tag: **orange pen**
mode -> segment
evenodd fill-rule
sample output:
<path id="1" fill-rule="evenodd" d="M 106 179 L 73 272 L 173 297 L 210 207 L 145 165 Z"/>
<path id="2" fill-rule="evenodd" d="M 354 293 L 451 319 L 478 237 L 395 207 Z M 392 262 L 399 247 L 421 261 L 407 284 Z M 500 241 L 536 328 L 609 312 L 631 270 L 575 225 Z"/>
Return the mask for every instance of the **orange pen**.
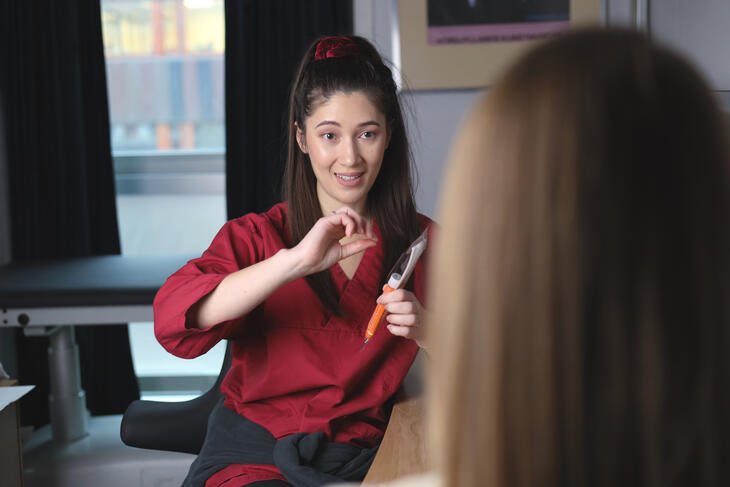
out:
<path id="1" fill-rule="evenodd" d="M 370 319 L 366 330 L 365 337 L 365 344 L 372 338 L 375 333 L 384 314 L 385 310 L 385 306 L 381 304 L 377 304 L 374 312 Z M 396 290 L 386 284 L 383 293 L 388 293 Z"/>
<path id="2" fill-rule="evenodd" d="M 425 250 L 427 243 L 427 237 L 428 229 L 426 229 L 409 247 L 400 257 L 389 273 L 388 283 L 385 285 L 383 293 L 389 293 L 404 286 L 408 281 L 415 267 L 416 263 Z M 374 335 L 383 317 L 385 310 L 385 306 L 378 303 L 367 325 L 363 347 L 369 342 Z"/>

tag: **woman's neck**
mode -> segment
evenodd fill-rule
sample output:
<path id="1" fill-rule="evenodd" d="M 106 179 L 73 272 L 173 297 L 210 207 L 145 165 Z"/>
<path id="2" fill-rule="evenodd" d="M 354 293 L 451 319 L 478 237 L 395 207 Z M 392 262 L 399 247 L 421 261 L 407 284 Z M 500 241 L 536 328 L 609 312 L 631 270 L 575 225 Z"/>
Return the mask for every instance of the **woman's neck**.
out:
<path id="1" fill-rule="evenodd" d="M 320 201 L 320 205 L 322 212 L 323 216 L 327 216 L 332 214 L 339 210 L 343 205 L 330 204 Z M 369 220 L 369 215 L 366 208 L 364 204 L 362 205 L 346 205 L 351 209 L 355 211 L 360 216 Z"/>

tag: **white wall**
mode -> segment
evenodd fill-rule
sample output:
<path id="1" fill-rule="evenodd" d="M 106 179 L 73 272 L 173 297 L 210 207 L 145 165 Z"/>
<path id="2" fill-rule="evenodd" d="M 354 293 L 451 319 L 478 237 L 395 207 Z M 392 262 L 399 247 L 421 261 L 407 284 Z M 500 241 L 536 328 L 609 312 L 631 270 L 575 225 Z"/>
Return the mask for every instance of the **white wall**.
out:
<path id="1" fill-rule="evenodd" d="M 484 91 L 482 90 L 449 90 L 447 91 L 427 91 L 407 92 L 403 94 L 410 140 L 417 171 L 416 203 L 419 211 L 434 219 L 437 217 L 438 197 L 440 193 L 441 182 L 452 140 L 469 109 Z"/>
<path id="2" fill-rule="evenodd" d="M 648 27 L 653 37 L 680 51 L 691 59 L 708 80 L 713 88 L 718 91 L 730 91 L 730 83 L 730 0 L 695 0 L 691 2 L 684 0 L 652 0 Z"/>

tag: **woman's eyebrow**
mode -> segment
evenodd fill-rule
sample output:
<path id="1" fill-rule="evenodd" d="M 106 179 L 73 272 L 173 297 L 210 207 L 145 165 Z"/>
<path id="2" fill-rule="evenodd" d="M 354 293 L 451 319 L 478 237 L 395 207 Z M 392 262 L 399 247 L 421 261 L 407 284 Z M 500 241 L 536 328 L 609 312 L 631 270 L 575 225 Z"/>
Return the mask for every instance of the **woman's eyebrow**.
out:
<path id="1" fill-rule="evenodd" d="M 319 127 L 323 125 L 330 125 L 341 126 L 338 122 L 329 120 L 323 120 L 315 126 L 315 128 Z"/>
<path id="2" fill-rule="evenodd" d="M 358 127 L 373 125 L 380 127 L 381 124 L 378 122 L 374 120 L 370 120 L 370 121 L 363 122 L 359 124 L 358 123 Z"/>
<path id="3" fill-rule="evenodd" d="M 341 127 L 341 124 L 335 121 L 329 120 L 323 120 L 316 125 L 315 128 L 319 127 L 323 125 L 334 125 L 340 127 Z M 358 124 L 357 127 L 361 127 L 365 126 L 374 125 L 380 127 L 380 123 L 374 120 L 368 120 L 370 121 L 363 122 Z"/>

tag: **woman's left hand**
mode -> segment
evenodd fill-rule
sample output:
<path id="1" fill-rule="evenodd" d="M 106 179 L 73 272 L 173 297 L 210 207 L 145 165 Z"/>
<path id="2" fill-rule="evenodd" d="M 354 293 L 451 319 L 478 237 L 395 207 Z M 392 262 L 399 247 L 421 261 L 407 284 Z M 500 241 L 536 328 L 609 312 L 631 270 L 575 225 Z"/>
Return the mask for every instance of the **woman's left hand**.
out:
<path id="1" fill-rule="evenodd" d="M 387 327 L 391 334 L 415 340 L 419 347 L 424 348 L 423 337 L 424 339 L 424 330 L 423 326 L 425 321 L 426 311 L 413 293 L 404 289 L 397 290 L 383 294 L 377 299 L 377 303 L 381 304 L 385 306 Z"/>

